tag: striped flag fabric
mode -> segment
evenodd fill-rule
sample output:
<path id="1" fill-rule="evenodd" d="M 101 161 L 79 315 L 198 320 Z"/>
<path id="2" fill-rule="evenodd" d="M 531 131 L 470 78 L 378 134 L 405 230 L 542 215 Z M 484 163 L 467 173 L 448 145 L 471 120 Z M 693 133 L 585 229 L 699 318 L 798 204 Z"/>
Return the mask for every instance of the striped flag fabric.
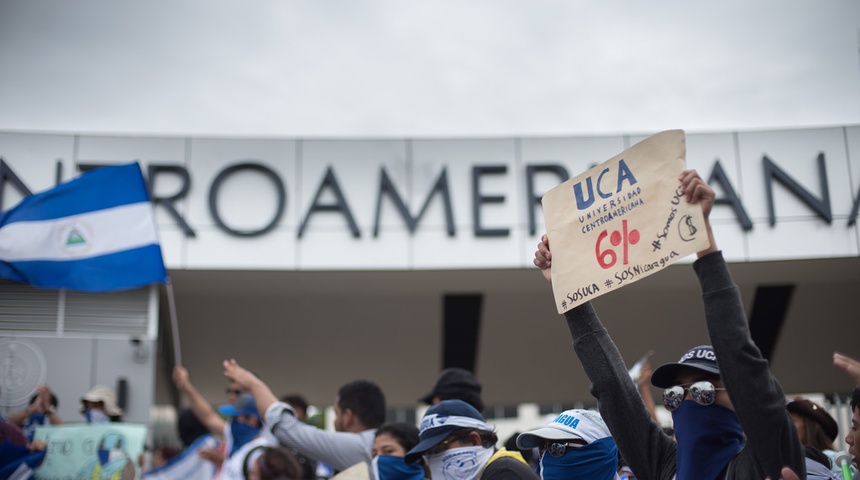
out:
<path id="1" fill-rule="evenodd" d="M 215 474 L 215 464 L 205 459 L 199 455 L 201 450 L 214 448 L 218 447 L 218 442 L 210 434 L 199 438 L 176 456 L 172 458 L 164 465 L 143 473 L 142 480 L 211 480 Z"/>
<path id="2" fill-rule="evenodd" d="M 34 478 L 34 473 L 37 467 L 42 464 L 46 455 L 46 450 L 31 452 L 27 447 L 16 445 L 5 439 L 0 445 L 0 480 L 28 480 Z"/>
<path id="3" fill-rule="evenodd" d="M 87 292 L 105 292 L 129 289 L 166 281 L 167 277 L 147 187 L 138 163 L 97 168 L 48 190 L 28 196 L 12 209 L 0 213 L 0 277 L 42 288 L 62 288 Z"/>

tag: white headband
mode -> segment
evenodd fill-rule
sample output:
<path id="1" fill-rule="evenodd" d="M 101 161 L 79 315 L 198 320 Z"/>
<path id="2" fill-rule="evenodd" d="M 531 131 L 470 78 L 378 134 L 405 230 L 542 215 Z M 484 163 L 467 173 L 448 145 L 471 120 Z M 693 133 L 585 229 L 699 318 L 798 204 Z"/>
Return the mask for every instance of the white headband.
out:
<path id="1" fill-rule="evenodd" d="M 420 434 L 423 434 L 427 431 L 436 428 L 446 426 L 452 426 L 472 428 L 487 431 L 493 431 L 492 427 L 480 420 L 471 417 L 459 416 L 452 416 L 440 414 L 424 415 L 421 423 Z"/>

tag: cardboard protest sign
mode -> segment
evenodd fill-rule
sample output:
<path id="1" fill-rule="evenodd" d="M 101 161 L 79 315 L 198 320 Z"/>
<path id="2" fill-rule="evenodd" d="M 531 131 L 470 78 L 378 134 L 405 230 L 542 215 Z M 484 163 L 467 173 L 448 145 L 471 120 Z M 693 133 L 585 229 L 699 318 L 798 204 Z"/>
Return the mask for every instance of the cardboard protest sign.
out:
<path id="1" fill-rule="evenodd" d="M 542 201 L 548 237 L 552 254 L 552 285 L 558 312 L 563 313 L 587 301 L 653 274 L 687 255 L 708 248 L 709 242 L 700 205 L 689 205 L 679 190 L 679 175 L 686 167 L 686 152 L 684 132 L 679 129 L 656 134 L 597 166 L 547 192 Z"/>
<path id="2" fill-rule="evenodd" d="M 140 473 L 137 461 L 144 448 L 146 429 L 144 425 L 121 423 L 106 423 L 102 424 L 79 424 L 38 427 L 34 438 L 45 441 L 47 445 L 47 453 L 44 461 L 36 471 L 36 480 L 73 480 L 95 478 L 106 478 L 128 480 L 140 478 Z"/>

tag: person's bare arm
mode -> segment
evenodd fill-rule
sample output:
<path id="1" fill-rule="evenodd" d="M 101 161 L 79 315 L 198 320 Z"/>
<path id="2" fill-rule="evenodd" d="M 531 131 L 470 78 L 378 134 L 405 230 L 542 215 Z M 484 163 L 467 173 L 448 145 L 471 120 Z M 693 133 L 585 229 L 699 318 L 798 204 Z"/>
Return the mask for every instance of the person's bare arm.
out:
<path id="1" fill-rule="evenodd" d="M 223 362 L 224 371 L 224 375 L 246 388 L 250 391 L 253 397 L 259 413 L 262 418 L 266 412 L 271 405 L 278 402 L 277 398 L 266 384 L 252 373 L 240 366 L 235 359 L 230 359 Z"/>
<path id="2" fill-rule="evenodd" d="M 175 366 L 173 374 L 173 380 L 178 389 L 185 394 L 190 404 L 192 411 L 196 417 L 213 435 L 222 436 L 226 423 L 196 389 L 190 381 L 188 372 L 183 366 Z"/>

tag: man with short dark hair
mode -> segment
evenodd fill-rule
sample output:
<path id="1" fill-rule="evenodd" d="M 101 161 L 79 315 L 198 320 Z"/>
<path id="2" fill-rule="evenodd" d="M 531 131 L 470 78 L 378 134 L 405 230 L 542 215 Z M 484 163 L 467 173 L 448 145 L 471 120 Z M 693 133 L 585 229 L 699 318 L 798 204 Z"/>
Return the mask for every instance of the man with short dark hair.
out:
<path id="1" fill-rule="evenodd" d="M 277 438 L 280 444 L 324 463 L 339 471 L 343 470 L 360 462 L 371 463 L 372 457 L 371 453 L 376 430 L 385 421 L 385 399 L 381 389 L 373 382 L 362 380 L 351 382 L 340 388 L 335 404 L 335 432 L 326 431 L 304 423 L 296 417 L 293 407 L 283 402 L 279 402 L 268 386 L 253 374 L 231 359 L 223 362 L 225 375 L 251 391 L 264 418 L 265 427 Z"/>
<path id="2" fill-rule="evenodd" d="M 336 416 L 334 425 L 336 431 L 350 431 L 350 415 L 362 425 L 369 428 L 377 428 L 385 422 L 385 400 L 382 391 L 375 383 L 364 380 L 355 380 L 340 387 L 335 405 Z"/>

